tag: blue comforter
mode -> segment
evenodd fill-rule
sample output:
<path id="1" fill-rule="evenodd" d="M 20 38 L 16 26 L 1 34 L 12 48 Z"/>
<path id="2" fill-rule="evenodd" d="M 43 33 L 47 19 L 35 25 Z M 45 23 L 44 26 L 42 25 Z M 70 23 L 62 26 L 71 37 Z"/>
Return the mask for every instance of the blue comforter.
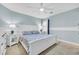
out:
<path id="1" fill-rule="evenodd" d="M 29 42 L 31 42 L 43 39 L 47 38 L 53 35 L 40 34 L 34 34 L 32 35 L 23 35 L 23 38 Z"/>

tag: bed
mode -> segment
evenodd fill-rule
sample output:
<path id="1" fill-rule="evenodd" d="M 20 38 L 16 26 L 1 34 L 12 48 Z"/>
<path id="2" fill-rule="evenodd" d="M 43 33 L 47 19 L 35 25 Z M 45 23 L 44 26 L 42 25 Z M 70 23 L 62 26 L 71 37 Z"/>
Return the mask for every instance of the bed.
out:
<path id="1" fill-rule="evenodd" d="M 54 44 L 58 42 L 57 41 L 54 37 L 55 36 L 44 34 L 34 34 L 30 35 L 22 35 L 20 39 L 20 41 L 23 46 L 29 55 L 36 55 L 40 54 L 40 53 L 48 48 Z"/>

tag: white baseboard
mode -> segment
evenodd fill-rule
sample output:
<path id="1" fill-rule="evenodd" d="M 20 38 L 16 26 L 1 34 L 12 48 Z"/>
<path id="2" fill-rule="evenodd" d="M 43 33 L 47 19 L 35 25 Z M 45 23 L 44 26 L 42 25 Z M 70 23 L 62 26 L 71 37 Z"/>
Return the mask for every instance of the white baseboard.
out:
<path id="1" fill-rule="evenodd" d="M 74 45 L 79 46 L 79 44 L 74 42 L 66 41 L 62 39 L 59 39 L 59 41 L 63 42 Z"/>

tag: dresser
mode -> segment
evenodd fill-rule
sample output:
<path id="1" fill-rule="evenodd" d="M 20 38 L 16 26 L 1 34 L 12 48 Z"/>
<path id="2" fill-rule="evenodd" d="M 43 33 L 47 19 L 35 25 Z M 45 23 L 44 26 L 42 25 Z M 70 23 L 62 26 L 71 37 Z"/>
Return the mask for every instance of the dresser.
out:
<path id="1" fill-rule="evenodd" d="M 5 55 L 6 51 L 6 39 L 4 37 L 0 37 L 0 55 Z"/>

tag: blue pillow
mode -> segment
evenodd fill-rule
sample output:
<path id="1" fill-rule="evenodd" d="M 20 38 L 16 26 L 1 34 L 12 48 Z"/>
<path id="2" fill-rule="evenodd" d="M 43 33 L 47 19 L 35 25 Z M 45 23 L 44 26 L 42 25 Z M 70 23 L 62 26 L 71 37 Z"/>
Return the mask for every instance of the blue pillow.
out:
<path id="1" fill-rule="evenodd" d="M 37 31 L 33 31 L 32 34 L 39 34 L 39 32 Z"/>
<path id="2" fill-rule="evenodd" d="M 31 35 L 33 33 L 30 31 L 25 31 L 24 30 L 23 35 Z"/>

